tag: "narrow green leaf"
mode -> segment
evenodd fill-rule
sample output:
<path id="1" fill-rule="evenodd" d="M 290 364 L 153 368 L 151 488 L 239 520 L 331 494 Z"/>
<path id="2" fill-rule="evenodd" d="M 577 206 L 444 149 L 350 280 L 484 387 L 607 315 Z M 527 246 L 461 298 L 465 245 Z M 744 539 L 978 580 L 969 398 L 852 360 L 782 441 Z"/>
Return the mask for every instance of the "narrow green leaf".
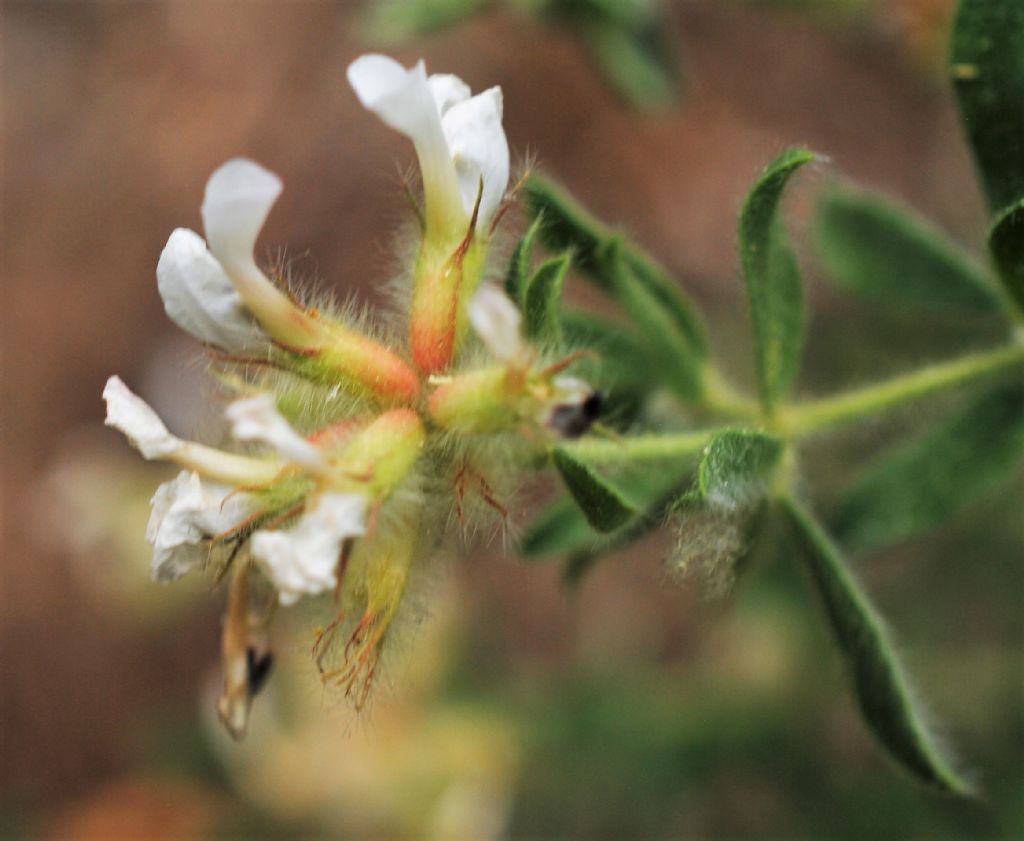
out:
<path id="1" fill-rule="evenodd" d="M 561 255 L 550 259 L 542 264 L 528 281 L 523 296 L 526 334 L 529 338 L 552 342 L 559 342 L 561 337 L 560 308 L 565 279 L 572 262 L 572 251 L 567 251 Z"/>
<path id="2" fill-rule="evenodd" d="M 654 26 L 639 30 L 627 27 L 613 21 L 603 19 L 593 21 L 582 27 L 583 38 L 595 63 L 607 81 L 623 99 L 640 109 L 653 109 L 665 106 L 675 100 L 679 76 L 672 52 L 663 36 L 664 30 Z"/>
<path id="3" fill-rule="evenodd" d="M 860 550 L 872 548 L 920 534 L 946 521 L 963 507 L 1010 478 L 1024 458 L 1024 385 L 1012 382 L 988 391 L 950 419 L 884 456 L 861 475 L 839 505 L 835 520 L 837 537 L 847 546 Z"/>
<path id="4" fill-rule="evenodd" d="M 369 7 L 365 25 L 372 37 L 392 41 L 398 41 L 453 26 L 479 12 L 494 0 L 378 0 Z"/>
<path id="5" fill-rule="evenodd" d="M 620 247 L 613 241 L 605 251 L 601 261 L 608 264 L 615 295 L 637 326 L 655 364 L 666 384 L 686 400 L 698 400 L 703 388 L 703 357 L 696 352 L 685 329 L 674 316 L 673 309 L 666 306 L 650 284 L 644 282 L 632 264 L 625 259 Z"/>
<path id="6" fill-rule="evenodd" d="M 542 556 L 565 555 L 591 547 L 598 539 L 598 534 L 591 528 L 577 505 L 568 497 L 563 497 L 552 504 L 534 519 L 519 542 L 519 552 L 528 559 Z"/>
<path id="7" fill-rule="evenodd" d="M 989 249 L 1009 297 L 1020 312 L 1024 314 L 1024 197 L 999 215 L 994 222 L 989 235 Z"/>
<path id="8" fill-rule="evenodd" d="M 617 278 L 620 262 L 631 269 L 632 281 L 643 286 L 646 295 L 667 311 L 668 317 L 687 338 L 691 354 L 702 359 L 706 356 L 707 346 L 702 327 L 692 304 L 682 291 L 679 285 L 666 271 L 634 245 L 598 221 L 575 201 L 561 188 L 539 174 L 533 174 L 527 181 L 524 192 L 528 212 L 535 218 L 543 213 L 543 222 L 540 232 L 543 243 L 553 250 L 560 251 L 570 248 L 574 249 L 574 265 L 598 288 L 614 297 L 621 285 L 621 278 Z M 619 255 L 612 261 L 608 256 Z"/>
<path id="9" fill-rule="evenodd" d="M 509 265 L 505 280 L 505 289 L 510 298 L 522 308 L 525 291 L 527 287 L 531 268 L 534 242 L 543 223 L 543 213 L 536 216 L 514 249 Z"/>
<path id="10" fill-rule="evenodd" d="M 884 624 L 834 546 L 817 522 L 794 501 L 786 499 L 780 502 L 788 520 L 797 553 L 807 568 L 821 598 L 836 641 L 845 658 L 859 706 L 866 722 L 892 756 L 907 770 L 924 783 L 948 793 L 964 796 L 972 794 L 971 788 L 956 772 L 929 730 L 915 701 L 914 695 L 885 631 Z"/>
<path id="11" fill-rule="evenodd" d="M 769 491 L 785 451 L 784 441 L 776 437 L 746 430 L 726 430 L 715 434 L 706 448 L 698 470 L 698 489 L 701 497 L 713 505 L 731 508 L 744 508 L 757 501 Z"/>
<path id="12" fill-rule="evenodd" d="M 1024 197 L 1024 4 L 1019 0 L 961 0 L 953 31 L 950 70 L 961 114 L 992 212 L 998 213 Z"/>
<path id="13" fill-rule="evenodd" d="M 817 158 L 813 153 L 800 149 L 791 149 L 784 152 L 771 163 L 750 192 L 742 209 L 739 228 L 740 255 L 747 288 L 756 342 L 757 368 L 762 402 L 770 413 L 796 376 L 803 341 L 804 317 L 802 283 L 796 259 L 789 245 L 779 215 L 779 206 L 783 191 L 792 175 L 801 167 Z"/>
<path id="14" fill-rule="evenodd" d="M 628 522 L 616 532 L 600 534 L 591 528 L 579 507 L 568 496 L 556 501 L 531 524 L 521 540 L 520 550 L 529 557 L 557 555 L 597 555 L 624 546 L 662 524 L 668 509 L 691 482 L 693 457 L 667 459 L 655 473 L 645 469 L 628 470 L 615 476 L 615 488 L 641 514 Z"/>
<path id="15" fill-rule="evenodd" d="M 828 276 L 844 288 L 878 301 L 953 307 L 979 311 L 991 311 L 999 307 L 997 293 L 988 274 L 941 232 L 900 206 L 878 196 L 845 187 L 833 187 L 823 193 L 817 211 L 814 235 L 816 249 Z"/>
<path id="16" fill-rule="evenodd" d="M 588 523 L 598 532 L 605 533 L 618 529 L 636 514 L 634 506 L 623 497 L 621 493 L 606 480 L 598 475 L 587 466 L 560 448 L 555 448 L 553 455 L 553 461 L 570 493 L 584 515 Z"/>
<path id="17" fill-rule="evenodd" d="M 569 196 L 567 192 L 542 175 L 532 173 L 522 189 L 527 212 L 534 220 L 542 219 L 540 234 L 545 245 L 554 251 L 574 250 L 574 264 L 605 290 L 609 291 L 609 284 L 597 271 L 597 255 L 602 245 L 611 235 L 609 231 Z"/>

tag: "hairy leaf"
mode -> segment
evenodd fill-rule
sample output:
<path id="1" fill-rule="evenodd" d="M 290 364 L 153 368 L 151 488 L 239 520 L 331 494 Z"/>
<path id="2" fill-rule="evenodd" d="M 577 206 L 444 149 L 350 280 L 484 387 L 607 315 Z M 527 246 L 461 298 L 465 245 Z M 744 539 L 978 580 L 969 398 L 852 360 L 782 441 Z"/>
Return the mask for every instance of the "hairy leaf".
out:
<path id="1" fill-rule="evenodd" d="M 604 533 L 613 531 L 622 526 L 636 514 L 636 508 L 623 497 L 620 491 L 582 462 L 560 448 L 555 448 L 553 455 L 553 461 L 570 493 L 584 515 L 587 521 L 596 531 Z"/>
<path id="2" fill-rule="evenodd" d="M 846 188 L 831 188 L 824 193 L 819 203 L 815 227 L 816 249 L 829 277 L 848 290 L 876 300 L 963 308 L 978 311 L 991 311 L 999 307 L 998 297 L 988 274 L 941 232 L 896 204 L 875 195 Z"/>
<path id="3" fill-rule="evenodd" d="M 844 544 L 859 550 L 875 547 L 922 533 L 944 522 L 960 509 L 1010 477 L 1024 458 L 1024 384 L 1012 383 L 988 391 L 955 416 L 921 436 L 895 449 L 865 471 L 839 505 L 835 522 L 837 535 Z"/>
<path id="4" fill-rule="evenodd" d="M 543 263 L 528 281 L 524 294 L 525 332 L 529 338 L 552 342 L 557 342 L 561 339 L 560 308 L 565 279 L 572 262 L 572 253 L 568 251 Z"/>
<path id="5" fill-rule="evenodd" d="M 763 497 L 769 490 L 785 451 L 784 442 L 777 437 L 743 430 L 726 430 L 716 434 L 706 447 L 698 472 L 698 490 L 701 498 L 715 505 L 731 508 L 743 508 Z"/>
<path id="6" fill-rule="evenodd" d="M 907 770 L 924 783 L 951 794 L 971 795 L 971 788 L 955 771 L 926 724 L 907 679 L 885 631 L 884 624 L 834 546 L 817 522 L 793 500 L 785 499 L 781 503 L 788 520 L 796 552 L 807 568 L 821 598 L 835 638 L 847 664 L 858 703 L 866 722 L 892 756 Z"/>
<path id="7" fill-rule="evenodd" d="M 993 224 L 989 237 L 989 248 L 1009 297 L 1018 309 L 1024 314 L 1024 197 L 999 215 Z"/>
<path id="8" fill-rule="evenodd" d="M 998 213 L 1024 197 L 1024 4 L 1019 0 L 961 0 L 954 26 L 950 68 L 961 114 L 992 212 Z"/>
<path id="9" fill-rule="evenodd" d="M 676 312 L 659 297 L 652 285 L 641 280 L 639 274 L 625 258 L 617 243 L 612 242 L 606 250 L 602 261 L 607 263 L 615 295 L 639 329 L 654 364 L 660 372 L 667 385 L 685 399 L 694 400 L 700 396 L 703 386 L 703 357 L 695 352 L 688 329 L 675 318 Z"/>
<path id="10" fill-rule="evenodd" d="M 803 292 L 799 269 L 779 217 L 779 206 L 783 191 L 792 175 L 802 166 L 815 159 L 815 155 L 807 150 L 791 149 L 784 152 L 769 165 L 748 196 L 741 213 L 739 232 L 740 255 L 747 288 L 756 343 L 758 378 L 762 402 L 770 413 L 796 376 L 803 340 L 804 323 Z"/>
<path id="11" fill-rule="evenodd" d="M 543 222 L 543 214 L 538 214 L 514 249 L 505 278 L 505 289 L 510 298 L 522 308 L 524 301 L 524 296 L 530 275 L 534 243 Z"/>
<path id="12" fill-rule="evenodd" d="M 647 298 L 666 311 L 666 317 L 686 338 L 690 355 L 703 360 L 708 349 L 701 325 L 693 306 L 672 277 L 639 249 L 599 222 L 555 184 L 539 174 L 532 174 L 523 189 L 529 213 L 535 218 L 542 214 L 541 238 L 548 247 L 557 251 L 573 248 L 574 264 L 598 288 L 616 298 L 622 287 L 621 264 L 627 266 L 631 275 L 629 283 L 641 286 Z"/>

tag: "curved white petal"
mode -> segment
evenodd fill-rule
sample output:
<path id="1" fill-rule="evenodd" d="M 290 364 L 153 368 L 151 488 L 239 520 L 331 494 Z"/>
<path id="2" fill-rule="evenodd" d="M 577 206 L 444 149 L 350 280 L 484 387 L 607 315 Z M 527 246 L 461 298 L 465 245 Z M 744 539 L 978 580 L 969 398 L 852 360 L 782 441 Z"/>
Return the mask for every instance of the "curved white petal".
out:
<path id="1" fill-rule="evenodd" d="M 451 80 L 437 82 L 438 99 L 429 81 L 422 61 L 409 70 L 388 56 L 369 54 L 356 59 L 348 68 L 347 77 L 362 105 L 376 114 L 388 126 L 406 135 L 413 141 L 419 160 L 424 187 L 429 227 L 431 218 L 442 223 L 452 213 L 463 215 L 458 181 L 441 122 L 440 107 L 462 93 Z"/>
<path id="2" fill-rule="evenodd" d="M 229 161 L 216 170 L 207 182 L 201 211 L 207 240 L 211 252 L 230 274 L 253 263 L 254 246 L 271 208 L 282 191 L 282 183 L 280 178 L 253 161 L 239 158 Z"/>
<path id="3" fill-rule="evenodd" d="M 201 481 L 196 472 L 182 471 L 175 479 L 159 486 L 151 502 L 151 515 L 147 528 L 146 539 L 154 548 L 152 566 L 154 579 L 158 581 L 173 581 L 193 569 L 204 565 L 208 556 L 208 539 L 229 530 L 245 520 L 254 511 L 254 504 L 247 494 L 235 493 L 231 487 Z"/>
<path id="4" fill-rule="evenodd" d="M 344 539 L 365 534 L 367 500 L 363 495 L 325 493 L 318 497 L 300 519 L 296 526 L 287 531 L 257 531 L 251 538 L 251 553 L 280 592 L 280 602 L 285 605 L 293 604 L 303 595 L 314 595 L 335 588 L 338 561 Z"/>
<path id="5" fill-rule="evenodd" d="M 236 401 L 227 407 L 226 416 L 232 425 L 232 436 L 241 441 L 258 441 L 271 445 L 286 460 L 315 471 L 321 471 L 326 464 L 319 449 L 299 435 L 277 409 L 273 397 L 265 393 Z"/>
<path id="6" fill-rule="evenodd" d="M 432 74 L 427 80 L 438 111 L 442 117 L 452 105 L 467 100 L 471 95 L 471 91 L 468 85 L 457 76 L 450 74 Z"/>
<path id="7" fill-rule="evenodd" d="M 468 314 L 472 327 L 490 353 L 499 360 L 506 362 L 511 361 L 523 352 L 524 346 L 520 331 L 522 317 L 517 307 L 505 293 L 493 285 L 483 285 L 468 305 Z"/>
<path id="8" fill-rule="evenodd" d="M 156 272 L 159 291 L 167 314 L 177 325 L 201 341 L 237 353 L 262 353 L 269 345 L 269 339 L 246 308 L 231 281 L 202 238 L 191 230 L 179 228 L 173 231 L 160 257 Z"/>
<path id="9" fill-rule="evenodd" d="M 480 206 L 479 225 L 486 225 L 500 206 L 508 185 L 510 165 L 510 153 L 502 124 L 503 104 L 501 88 L 493 87 L 469 99 L 451 105 L 442 117 L 442 126 L 457 173 L 462 201 L 467 213 L 471 213 L 483 179 L 483 189 Z"/>
<path id="10" fill-rule="evenodd" d="M 148 460 L 163 458 L 173 454 L 180 449 L 183 442 L 171 434 L 154 410 L 143 400 L 132 392 L 128 388 L 118 376 L 112 376 L 108 380 L 103 391 L 103 396 L 107 409 L 105 424 L 117 429 L 125 435 L 133 446 Z"/>

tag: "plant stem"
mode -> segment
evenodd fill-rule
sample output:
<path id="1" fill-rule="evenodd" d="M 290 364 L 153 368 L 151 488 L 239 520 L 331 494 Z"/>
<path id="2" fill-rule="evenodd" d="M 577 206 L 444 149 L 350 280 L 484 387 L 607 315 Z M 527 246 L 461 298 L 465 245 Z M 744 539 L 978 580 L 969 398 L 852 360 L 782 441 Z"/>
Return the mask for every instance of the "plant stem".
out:
<path id="1" fill-rule="evenodd" d="M 589 438 L 562 444 L 563 449 L 584 461 L 610 464 L 619 463 L 634 463 L 695 455 L 701 452 L 715 430 L 695 430 L 687 432 L 659 435 L 651 434 L 625 438 L 621 440 L 606 440 Z"/>
<path id="2" fill-rule="evenodd" d="M 915 372 L 880 383 L 783 410 L 778 419 L 781 431 L 798 437 L 811 434 L 825 428 L 850 422 L 891 409 L 908 402 L 998 374 L 1024 364 L 1024 346 L 1012 345 L 1001 349 L 974 354 L 949 362 L 932 365 Z"/>

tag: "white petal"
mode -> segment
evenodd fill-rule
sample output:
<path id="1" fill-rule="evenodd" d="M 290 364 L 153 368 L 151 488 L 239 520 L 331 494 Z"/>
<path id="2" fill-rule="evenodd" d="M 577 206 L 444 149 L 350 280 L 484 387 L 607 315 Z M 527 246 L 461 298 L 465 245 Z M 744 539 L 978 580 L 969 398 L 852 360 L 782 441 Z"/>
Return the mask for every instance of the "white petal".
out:
<path id="1" fill-rule="evenodd" d="M 452 105 L 443 116 L 442 125 L 451 156 L 455 164 L 463 206 L 470 214 L 478 195 L 481 177 L 483 182 L 479 224 L 486 225 L 499 207 L 507 189 L 510 165 L 510 154 L 502 123 L 503 101 L 500 87 L 494 87 L 469 99 Z"/>
<path id="2" fill-rule="evenodd" d="M 472 327 L 490 353 L 498 359 L 507 362 L 512 360 L 522 352 L 524 345 L 520 334 L 521 314 L 515 305 L 505 293 L 493 285 L 483 285 L 469 304 L 468 313 Z"/>
<path id="3" fill-rule="evenodd" d="M 318 471 L 325 465 L 322 453 L 312 444 L 299 435 L 277 409 L 273 398 L 269 393 L 236 401 L 227 407 L 226 416 L 232 425 L 232 435 L 240 441 L 258 441 L 271 445 L 288 461 Z"/>
<path id="4" fill-rule="evenodd" d="M 105 424 L 120 430 L 147 460 L 163 458 L 175 453 L 182 445 L 181 440 L 172 435 L 156 413 L 146 402 L 130 391 L 119 377 L 113 376 L 107 380 L 103 393 L 107 408 Z"/>
<path id="5" fill-rule="evenodd" d="M 161 485 L 152 499 L 152 509 L 146 535 L 147 540 L 153 545 L 153 575 L 157 581 L 171 581 L 204 564 L 208 555 L 207 539 L 229 530 L 245 520 L 256 507 L 247 494 L 235 493 L 231 487 L 201 481 L 197 473 L 182 471 L 175 479 Z"/>
<path id="6" fill-rule="evenodd" d="M 244 159 L 235 159 L 226 163 L 214 172 L 207 183 L 202 209 L 206 237 L 211 251 L 229 273 L 252 264 L 255 242 L 271 208 L 282 191 L 282 181 L 274 174 L 252 161 Z"/>
<path id="7" fill-rule="evenodd" d="M 553 384 L 557 390 L 557 401 L 563 405 L 579 405 L 588 399 L 595 392 L 590 384 L 579 378 L 567 376 L 554 378 Z"/>
<path id="8" fill-rule="evenodd" d="M 421 60 L 413 69 L 407 69 L 389 57 L 377 54 L 368 54 L 356 59 L 347 69 L 347 77 L 361 103 L 390 127 L 408 136 L 414 143 L 419 160 L 426 199 L 428 218 L 435 215 L 442 219 L 450 212 L 460 213 L 462 208 L 458 181 L 441 122 L 440 105 L 427 78 L 424 64 Z M 441 98 L 446 100 L 456 93 L 452 84 L 442 81 L 439 85 Z"/>
<path id="9" fill-rule="evenodd" d="M 179 228 L 173 231 L 160 257 L 157 268 L 158 288 L 168 315 L 177 325 L 203 342 L 237 353 L 262 353 L 269 346 L 269 339 L 243 304 L 238 293 L 220 264 L 208 249 L 204 240 L 193 231 Z"/>
<path id="10" fill-rule="evenodd" d="M 343 541 L 349 538 L 365 534 L 367 500 L 363 495 L 325 493 L 315 500 L 293 529 L 286 531 L 257 531 L 251 538 L 251 552 L 280 592 L 281 604 L 292 604 L 303 595 L 313 595 L 334 589 L 336 582 L 336 572 Z"/>
<path id="11" fill-rule="evenodd" d="M 452 74 L 433 74 L 427 79 L 438 111 L 442 117 L 452 105 L 465 100 L 471 96 L 471 89 L 459 77 Z"/>

